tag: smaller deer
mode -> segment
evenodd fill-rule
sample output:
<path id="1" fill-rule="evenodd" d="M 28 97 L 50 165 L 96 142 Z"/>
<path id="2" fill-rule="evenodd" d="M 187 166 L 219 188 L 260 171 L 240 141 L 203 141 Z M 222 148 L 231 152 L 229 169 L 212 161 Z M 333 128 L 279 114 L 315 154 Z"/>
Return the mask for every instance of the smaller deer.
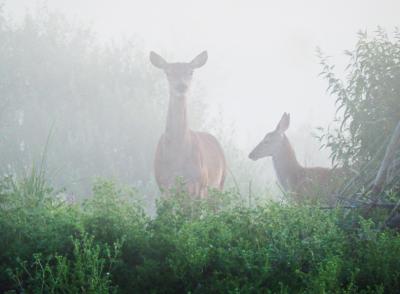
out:
<path id="1" fill-rule="evenodd" d="M 249 159 L 256 160 L 265 157 L 271 156 L 273 161 L 274 168 L 279 182 L 286 192 L 292 194 L 294 200 L 299 203 L 303 202 L 306 198 L 311 199 L 323 196 L 326 196 L 330 199 L 323 198 L 330 204 L 334 204 L 335 200 L 332 194 L 334 190 L 334 185 L 337 184 L 337 179 L 344 174 L 342 168 L 333 169 L 320 167 L 315 167 L 307 168 L 300 165 L 296 158 L 295 153 L 285 133 L 289 127 L 290 123 L 290 114 L 284 113 L 275 130 L 266 134 L 264 138 L 254 149 L 249 155 Z"/>

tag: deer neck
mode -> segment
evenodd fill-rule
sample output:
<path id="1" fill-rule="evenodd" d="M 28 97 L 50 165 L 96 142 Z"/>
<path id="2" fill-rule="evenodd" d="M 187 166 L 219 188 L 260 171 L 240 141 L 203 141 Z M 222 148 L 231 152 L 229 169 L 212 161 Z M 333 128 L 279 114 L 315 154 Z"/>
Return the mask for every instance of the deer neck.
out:
<path id="1" fill-rule="evenodd" d="M 277 151 L 272 157 L 273 163 L 278 179 L 280 183 L 285 189 L 289 190 L 296 186 L 297 181 L 299 177 L 299 173 L 302 168 L 298 162 L 294 151 L 289 141 L 285 135 L 283 141 L 282 148 Z"/>
<path id="2" fill-rule="evenodd" d="M 189 129 L 188 125 L 187 114 L 187 102 L 186 95 L 177 94 L 176 92 L 170 91 L 169 107 L 168 109 L 166 129 L 165 132 L 168 142 L 174 145 L 180 146 L 188 140 Z"/>

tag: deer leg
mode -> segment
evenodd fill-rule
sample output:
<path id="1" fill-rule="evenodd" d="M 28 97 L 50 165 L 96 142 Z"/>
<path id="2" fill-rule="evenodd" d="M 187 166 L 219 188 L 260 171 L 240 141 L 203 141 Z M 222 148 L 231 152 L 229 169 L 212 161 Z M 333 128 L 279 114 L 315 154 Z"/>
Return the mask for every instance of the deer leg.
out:
<path id="1" fill-rule="evenodd" d="M 201 199 L 206 199 L 208 196 L 208 188 L 204 186 L 200 188 L 200 193 L 199 195 Z"/>
<path id="2" fill-rule="evenodd" d="M 198 182 L 190 181 L 192 182 L 188 182 L 186 186 L 187 187 L 187 191 L 190 196 L 199 197 L 201 197 L 201 187 L 199 183 Z"/>

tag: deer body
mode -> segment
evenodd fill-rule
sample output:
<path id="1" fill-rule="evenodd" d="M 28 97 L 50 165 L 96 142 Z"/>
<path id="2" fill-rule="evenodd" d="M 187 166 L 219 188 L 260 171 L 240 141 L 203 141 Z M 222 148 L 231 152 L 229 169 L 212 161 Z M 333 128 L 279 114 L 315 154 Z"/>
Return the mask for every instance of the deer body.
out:
<path id="1" fill-rule="evenodd" d="M 170 88 L 170 98 L 165 132 L 161 137 L 158 144 L 155 157 L 154 167 L 156 180 L 160 189 L 168 191 L 176 184 L 177 178 L 181 178 L 188 193 L 193 196 L 206 197 L 208 188 L 214 188 L 222 190 L 224 184 L 226 169 L 225 158 L 221 147 L 216 138 L 207 133 L 193 131 L 188 127 L 187 112 L 187 92 L 189 88 L 193 69 L 201 66 L 206 62 L 207 56 L 205 51 L 189 63 L 168 63 L 158 55 L 152 52 L 150 56 L 151 61 L 155 66 L 163 69 L 167 75 Z"/>
<path id="2" fill-rule="evenodd" d="M 268 133 L 265 137 L 254 149 L 249 156 L 253 161 L 266 156 L 271 156 L 278 180 L 280 184 L 287 192 L 292 193 L 294 198 L 297 202 L 301 202 L 308 198 L 315 198 L 321 196 L 321 192 L 330 198 L 326 200 L 331 204 L 336 200 L 331 196 L 335 185 L 340 176 L 344 176 L 344 170 L 340 168 L 334 169 L 319 167 L 314 167 L 308 168 L 301 166 L 298 162 L 294 151 L 288 139 L 284 133 L 289 126 L 290 116 L 285 113 L 282 118 L 275 131 Z"/>

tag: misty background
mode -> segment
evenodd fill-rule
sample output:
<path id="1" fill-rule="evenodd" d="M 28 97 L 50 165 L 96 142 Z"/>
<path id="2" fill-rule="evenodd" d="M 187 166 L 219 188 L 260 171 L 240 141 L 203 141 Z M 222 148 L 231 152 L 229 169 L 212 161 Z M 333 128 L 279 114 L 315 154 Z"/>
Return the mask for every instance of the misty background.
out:
<path id="1" fill-rule="evenodd" d="M 193 129 L 210 131 L 219 138 L 227 156 L 228 164 L 235 180 L 230 176 L 227 187 L 238 186 L 245 193 L 251 180 L 254 190 L 264 191 L 274 188 L 275 177 L 270 159 L 254 162 L 247 159 L 247 155 L 266 133 L 274 129 L 283 112 L 290 112 L 292 120 L 288 136 L 297 153 L 298 161 L 307 166 L 320 165 L 329 166 L 329 150 L 319 150 L 319 142 L 311 135 L 318 126 L 326 127 L 332 123 L 334 116 L 334 99 L 326 94 L 327 82 L 317 75 L 322 71 L 316 52 L 317 46 L 332 58 L 340 75 L 348 58 L 342 53 L 346 49 L 353 48 L 358 30 L 375 30 L 378 25 L 391 28 L 398 25 L 399 1 L 335 1 L 335 6 L 327 5 L 328 1 L 175 1 L 81 1 L 73 0 L 33 1 L 13 0 L 3 2 L 0 20 L 0 147 L 1 151 L 0 166 L 2 173 L 21 174 L 30 170 L 33 163 L 40 164 L 45 150 L 47 172 L 54 185 L 80 195 L 88 195 L 94 177 L 109 177 L 136 187 L 152 197 L 158 193 L 153 176 L 153 159 L 156 143 L 164 128 L 168 102 L 167 82 L 162 72 L 152 67 L 148 60 L 148 52 L 153 49 L 170 61 L 189 61 L 203 50 L 208 50 L 209 58 L 206 65 L 195 72 L 192 89 L 189 99 L 189 115 Z"/>

